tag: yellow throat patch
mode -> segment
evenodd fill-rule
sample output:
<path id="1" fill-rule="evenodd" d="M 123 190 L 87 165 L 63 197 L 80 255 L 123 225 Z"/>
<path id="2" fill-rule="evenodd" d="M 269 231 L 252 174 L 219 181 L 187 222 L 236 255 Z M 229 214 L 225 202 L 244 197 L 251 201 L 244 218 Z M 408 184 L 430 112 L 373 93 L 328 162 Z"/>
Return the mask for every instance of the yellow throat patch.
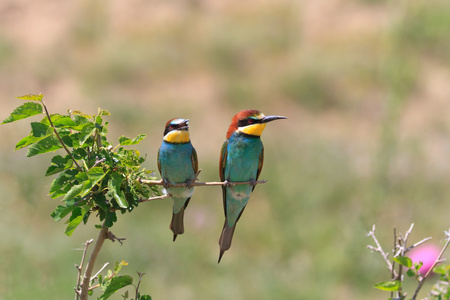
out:
<path id="1" fill-rule="evenodd" d="M 174 130 L 172 131 L 171 131 L 164 136 L 164 141 L 171 143 L 186 143 L 190 141 L 189 132 L 186 130 Z"/>
<path id="2" fill-rule="evenodd" d="M 257 136 L 261 136 L 262 133 L 265 128 L 266 124 L 267 123 L 258 123 L 256 124 L 248 125 L 244 127 L 239 127 L 238 129 L 239 131 L 249 135 Z"/>

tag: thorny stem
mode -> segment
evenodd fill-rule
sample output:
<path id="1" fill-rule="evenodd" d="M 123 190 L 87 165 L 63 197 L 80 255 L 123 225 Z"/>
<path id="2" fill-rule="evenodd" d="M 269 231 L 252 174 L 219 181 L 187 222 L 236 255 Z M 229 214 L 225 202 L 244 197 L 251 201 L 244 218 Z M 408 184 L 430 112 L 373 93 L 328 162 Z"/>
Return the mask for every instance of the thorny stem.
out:
<path id="1" fill-rule="evenodd" d="M 80 171 L 82 170 L 81 166 L 80 166 L 62 140 L 60 136 L 57 131 L 57 130 L 52 121 L 50 115 L 46 106 L 43 100 L 41 100 L 41 102 L 43 106 L 50 124 L 53 129 L 56 136 L 61 144 L 65 150 L 69 155 L 77 167 Z"/>

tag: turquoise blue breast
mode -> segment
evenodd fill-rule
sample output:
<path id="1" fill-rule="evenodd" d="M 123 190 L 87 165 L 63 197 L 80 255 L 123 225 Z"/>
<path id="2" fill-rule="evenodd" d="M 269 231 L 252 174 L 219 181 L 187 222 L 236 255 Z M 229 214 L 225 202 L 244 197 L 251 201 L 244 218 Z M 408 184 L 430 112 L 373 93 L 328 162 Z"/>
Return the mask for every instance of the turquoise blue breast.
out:
<path id="1" fill-rule="evenodd" d="M 225 178 L 230 181 L 248 181 L 256 178 L 259 161 L 259 157 L 263 149 L 263 145 L 259 137 L 255 137 L 234 133 L 229 139 L 228 143 L 227 156 L 225 170 Z"/>
<path id="2" fill-rule="evenodd" d="M 193 147 L 191 143 L 177 144 L 173 144 L 163 141 L 159 151 L 159 157 L 161 168 L 161 176 L 166 179 L 173 183 L 179 183 L 184 182 L 189 179 L 194 179 L 195 175 L 192 164 L 191 156 L 192 156 Z"/>

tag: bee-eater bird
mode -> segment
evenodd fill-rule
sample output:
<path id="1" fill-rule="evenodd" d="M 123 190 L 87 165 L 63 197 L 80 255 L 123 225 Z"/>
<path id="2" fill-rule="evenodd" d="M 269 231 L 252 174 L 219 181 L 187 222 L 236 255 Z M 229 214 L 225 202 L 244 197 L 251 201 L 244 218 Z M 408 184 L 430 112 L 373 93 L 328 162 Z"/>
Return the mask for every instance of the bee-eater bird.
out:
<path id="1" fill-rule="evenodd" d="M 245 208 L 259 176 L 263 165 L 264 149 L 260 137 L 267 123 L 279 119 L 286 119 L 286 117 L 280 116 L 266 116 L 257 110 L 242 110 L 233 117 L 227 133 L 227 139 L 224 143 L 221 150 L 219 170 L 221 180 L 226 183 L 222 186 L 223 196 L 223 201 L 225 216 L 225 221 L 219 242 L 220 248 L 219 263 L 224 253 L 224 252 L 230 248 L 236 225 Z M 237 182 L 244 182 L 246 181 L 252 182 L 250 184 L 240 185 L 231 185 L 228 183 Z"/>
<path id="2" fill-rule="evenodd" d="M 175 118 L 167 122 L 164 132 L 164 137 L 157 156 L 158 168 L 160 173 L 167 193 L 170 194 L 173 200 L 173 213 L 170 228 L 173 233 L 173 240 L 174 242 L 178 234 L 184 234 L 184 212 L 193 194 L 193 188 L 191 185 L 195 181 L 198 170 L 198 164 L 197 153 L 190 141 L 188 119 Z M 168 184 L 187 183 L 187 187 L 173 187 Z"/>

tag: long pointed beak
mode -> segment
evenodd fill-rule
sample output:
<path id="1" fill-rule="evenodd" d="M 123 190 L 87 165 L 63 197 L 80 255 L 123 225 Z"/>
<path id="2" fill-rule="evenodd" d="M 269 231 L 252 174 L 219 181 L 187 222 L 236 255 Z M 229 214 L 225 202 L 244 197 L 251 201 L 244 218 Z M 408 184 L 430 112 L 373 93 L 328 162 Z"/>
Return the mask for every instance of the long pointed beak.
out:
<path id="1" fill-rule="evenodd" d="M 188 130 L 189 128 L 189 119 L 184 119 L 182 123 L 180 123 L 181 126 L 177 129 L 180 130 Z"/>
<path id="2" fill-rule="evenodd" d="M 261 121 L 261 123 L 267 123 L 275 120 L 282 119 L 287 119 L 286 117 L 282 116 L 265 116 Z"/>

